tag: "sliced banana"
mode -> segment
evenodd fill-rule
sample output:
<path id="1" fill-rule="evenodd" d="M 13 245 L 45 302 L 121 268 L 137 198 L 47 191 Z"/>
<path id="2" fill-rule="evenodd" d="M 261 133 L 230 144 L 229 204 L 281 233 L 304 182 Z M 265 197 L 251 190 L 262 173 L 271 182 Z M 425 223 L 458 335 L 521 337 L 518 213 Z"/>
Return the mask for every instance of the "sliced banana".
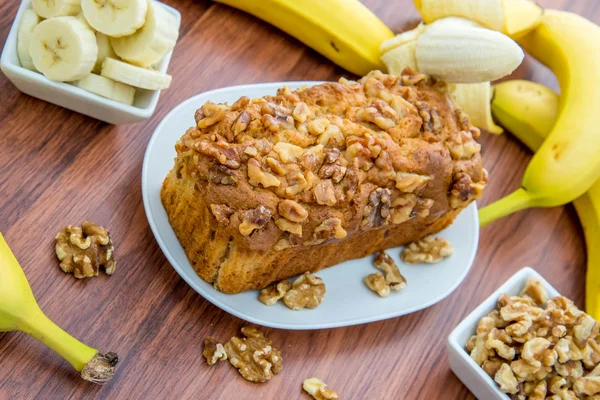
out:
<path id="1" fill-rule="evenodd" d="M 168 88 L 172 79 L 170 75 L 155 71 L 131 65 L 108 57 L 103 64 L 101 74 L 103 76 L 125 84 L 139 88 L 151 90 L 159 90 Z"/>
<path id="2" fill-rule="evenodd" d="M 37 25 L 32 34 L 29 50 L 35 67 L 49 79 L 56 81 L 72 81 L 80 79 L 90 73 L 96 61 L 98 53 L 98 48 L 93 30 L 78 18 L 73 16 L 66 16 L 48 19 Z"/>
<path id="3" fill-rule="evenodd" d="M 35 11 L 31 9 L 28 9 L 24 11 L 19 27 L 17 38 L 17 52 L 20 63 L 22 67 L 33 71 L 37 71 L 34 64 L 29 51 L 29 47 L 30 39 L 35 28 L 40 22 L 41 19 Z"/>
<path id="4" fill-rule="evenodd" d="M 95 94 L 129 105 L 133 104 L 136 89 L 130 86 L 93 73 L 80 80 L 74 82 L 73 84 L 78 87 Z"/>
<path id="5" fill-rule="evenodd" d="M 89 24 L 96 30 L 109 36 L 117 37 L 131 35 L 137 31 L 145 23 L 148 7 L 147 0 L 81 0 L 81 7 L 84 15 Z"/>
<path id="6" fill-rule="evenodd" d="M 103 62 L 107 58 L 118 58 L 114 51 L 110 42 L 109 37 L 100 32 L 96 32 L 96 40 L 98 48 L 98 56 L 94 67 L 93 72 L 99 74 L 101 71 Z"/>
<path id="7" fill-rule="evenodd" d="M 134 34 L 129 36 L 110 39 L 113 46 L 115 53 L 124 60 L 134 64 L 145 68 L 160 61 L 166 53 L 173 49 L 177 40 L 179 32 L 176 18 L 160 5 L 153 1 L 149 1 L 148 12 L 144 26 Z"/>
<path id="8" fill-rule="evenodd" d="M 75 16 L 81 11 L 80 0 L 32 0 L 32 5 L 36 13 L 43 18 L 51 18 L 59 16 Z"/>

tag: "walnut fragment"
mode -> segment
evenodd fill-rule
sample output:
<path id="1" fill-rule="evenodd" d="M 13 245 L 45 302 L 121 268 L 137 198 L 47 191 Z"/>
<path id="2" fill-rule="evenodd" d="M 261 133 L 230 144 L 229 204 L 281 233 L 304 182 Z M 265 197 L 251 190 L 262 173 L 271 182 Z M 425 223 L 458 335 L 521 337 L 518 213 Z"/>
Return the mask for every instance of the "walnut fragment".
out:
<path id="1" fill-rule="evenodd" d="M 404 249 L 401 256 L 403 262 L 412 264 L 419 263 L 436 263 L 452 255 L 454 250 L 452 245 L 449 242 L 442 238 L 436 238 L 430 235 L 416 242 L 408 244 Z"/>
<path id="2" fill-rule="evenodd" d="M 328 389 L 326 384 L 321 380 L 317 378 L 309 378 L 304 380 L 303 385 L 303 390 L 305 391 L 315 399 L 318 400 L 330 400 L 339 399 L 338 393 L 331 389 Z"/>
<path id="3" fill-rule="evenodd" d="M 321 278 L 307 272 L 295 280 L 290 290 L 286 292 L 283 298 L 284 304 L 293 310 L 300 310 L 304 308 L 315 309 L 322 301 L 326 291 L 326 287 Z"/>
<path id="4" fill-rule="evenodd" d="M 279 282 L 271 285 L 266 288 L 261 290 L 258 299 L 264 304 L 268 306 L 272 306 L 288 292 L 293 285 L 286 280 L 283 281 Z"/>
<path id="5" fill-rule="evenodd" d="M 72 273 L 75 277 L 79 279 L 98 276 L 101 265 L 105 270 L 106 274 L 110 275 L 114 273 L 116 266 L 116 261 L 114 257 L 114 247 L 108 231 L 101 226 L 85 221 L 81 226 L 81 228 L 69 225 L 56 235 L 55 253 L 60 261 L 60 267 L 66 273 Z"/>
<path id="6" fill-rule="evenodd" d="M 205 339 L 204 346 L 203 355 L 206 360 L 208 365 L 213 365 L 220 361 L 227 360 L 227 355 L 224 348 L 222 344 L 217 342 L 213 337 L 209 337 Z"/>
<path id="7" fill-rule="evenodd" d="M 407 286 L 406 280 L 400 272 L 398 267 L 392 258 L 388 254 L 384 252 L 380 252 L 376 257 L 374 261 L 375 266 L 379 269 L 384 272 L 386 282 L 392 290 L 399 291 Z"/>
<path id="8" fill-rule="evenodd" d="M 251 327 L 243 327 L 241 331 L 245 338 L 232 337 L 224 346 L 229 361 L 239 372 L 245 379 L 252 382 L 263 383 L 270 379 L 282 370 L 282 359 L 280 351 L 272 346 L 272 341 L 261 332 L 255 328 Z"/>

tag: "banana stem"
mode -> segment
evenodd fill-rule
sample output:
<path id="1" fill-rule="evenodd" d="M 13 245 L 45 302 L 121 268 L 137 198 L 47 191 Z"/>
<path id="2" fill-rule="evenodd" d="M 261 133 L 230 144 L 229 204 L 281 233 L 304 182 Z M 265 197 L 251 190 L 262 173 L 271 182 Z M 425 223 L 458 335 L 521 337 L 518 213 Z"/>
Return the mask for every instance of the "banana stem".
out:
<path id="1" fill-rule="evenodd" d="M 503 198 L 479 210 L 480 227 L 483 227 L 492 222 L 503 217 L 532 206 L 532 199 L 528 192 L 525 189 L 521 188 Z"/>
<path id="2" fill-rule="evenodd" d="M 82 343 L 67 333 L 52 321 L 41 311 L 27 317 L 19 323 L 18 329 L 43 343 L 57 353 L 72 365 L 78 371 L 82 371 L 85 367 L 94 357 L 98 351 Z"/>

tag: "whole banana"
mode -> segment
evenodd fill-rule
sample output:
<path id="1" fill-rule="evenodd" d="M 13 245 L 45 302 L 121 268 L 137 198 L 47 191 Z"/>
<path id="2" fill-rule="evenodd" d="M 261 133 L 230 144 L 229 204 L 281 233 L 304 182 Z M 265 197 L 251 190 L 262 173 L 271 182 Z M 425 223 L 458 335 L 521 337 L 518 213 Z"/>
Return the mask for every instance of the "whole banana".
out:
<path id="1" fill-rule="evenodd" d="M 492 102 L 492 111 L 494 118 L 532 150 L 536 152 L 550 132 L 558 116 L 558 110 L 559 96 L 550 89 L 542 85 L 527 81 L 508 81 L 495 86 L 495 96 Z M 597 180 L 586 193 L 573 201 L 576 210 L 584 230 L 587 249 L 586 306 L 586 311 L 596 320 L 600 319 L 600 180 Z"/>
<path id="2" fill-rule="evenodd" d="M 582 17 L 572 13 L 552 10 L 546 10 L 539 27 L 518 41 L 528 52 L 550 68 L 557 76 L 562 93 L 556 122 L 547 138 L 533 157 L 525 173 L 521 188 L 504 198 L 480 210 L 479 214 L 481 227 L 499 218 L 529 207 L 553 207 L 568 203 L 585 193 L 600 176 L 600 114 L 596 109 L 600 101 L 600 73 L 600 27 Z"/>
<path id="3" fill-rule="evenodd" d="M 82 379 L 101 384 L 112 378 L 118 358 L 114 353 L 101 354 L 96 350 L 78 341 L 52 322 L 40 309 L 34 297 L 26 277 L 18 262 L 0 232 L 0 332 L 11 331 L 21 331 L 35 338 L 56 352 L 72 365 L 76 370 L 81 372 Z"/>
<path id="4" fill-rule="evenodd" d="M 394 36 L 391 30 L 374 14 L 357 0 L 214 0 L 249 13 L 279 28 L 315 50 L 338 65 L 357 75 L 365 75 L 372 70 L 377 69 L 383 70 L 384 66 L 381 61 L 379 48 L 382 42 Z"/>

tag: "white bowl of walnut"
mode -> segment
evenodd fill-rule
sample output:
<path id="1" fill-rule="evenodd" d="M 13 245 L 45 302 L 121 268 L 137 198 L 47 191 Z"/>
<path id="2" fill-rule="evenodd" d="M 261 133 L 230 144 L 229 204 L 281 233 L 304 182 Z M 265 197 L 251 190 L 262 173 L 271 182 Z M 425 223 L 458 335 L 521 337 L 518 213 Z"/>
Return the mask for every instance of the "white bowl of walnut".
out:
<path id="1" fill-rule="evenodd" d="M 600 346 L 599 325 L 593 318 L 577 308 L 571 301 L 563 297 L 533 269 L 526 267 L 514 275 L 456 327 L 449 337 L 447 347 L 452 370 L 478 399 L 512 399 L 600 399 Z"/>

